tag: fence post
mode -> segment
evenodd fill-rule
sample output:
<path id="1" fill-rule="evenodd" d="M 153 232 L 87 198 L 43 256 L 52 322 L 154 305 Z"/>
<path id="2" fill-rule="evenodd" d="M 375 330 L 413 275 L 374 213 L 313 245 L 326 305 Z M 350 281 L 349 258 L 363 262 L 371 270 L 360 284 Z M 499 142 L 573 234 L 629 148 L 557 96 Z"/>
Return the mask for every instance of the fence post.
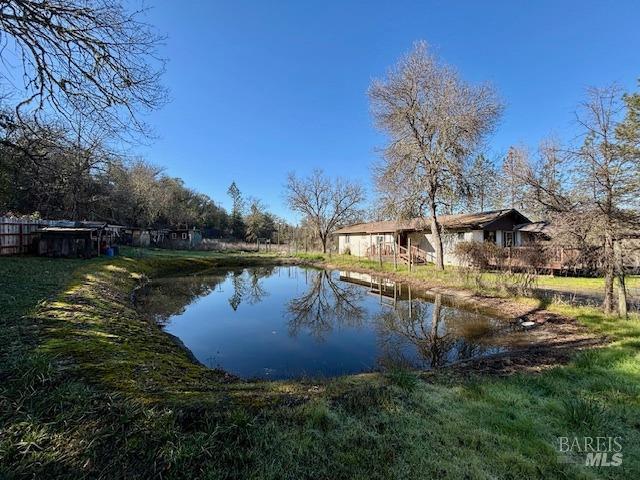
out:
<path id="1" fill-rule="evenodd" d="M 397 270 L 397 255 L 396 251 L 397 247 L 396 242 L 396 235 L 394 232 L 393 237 L 393 252 L 394 270 Z"/>
<path id="2" fill-rule="evenodd" d="M 409 273 L 412 269 L 412 252 L 411 243 L 411 239 L 409 236 L 408 241 L 408 267 Z"/>

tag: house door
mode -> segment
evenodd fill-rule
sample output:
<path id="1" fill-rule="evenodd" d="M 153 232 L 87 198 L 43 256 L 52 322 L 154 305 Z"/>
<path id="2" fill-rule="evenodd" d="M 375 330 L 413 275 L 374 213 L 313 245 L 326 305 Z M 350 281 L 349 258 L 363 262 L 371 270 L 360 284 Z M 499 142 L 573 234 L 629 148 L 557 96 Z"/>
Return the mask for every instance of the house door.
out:
<path id="1" fill-rule="evenodd" d="M 399 246 L 406 247 L 407 247 L 408 243 L 408 237 L 407 233 L 401 232 L 397 235 Z"/>
<path id="2" fill-rule="evenodd" d="M 513 247 L 514 245 L 514 232 L 512 231 L 505 231 L 503 232 L 504 238 L 504 246 L 507 247 Z"/>

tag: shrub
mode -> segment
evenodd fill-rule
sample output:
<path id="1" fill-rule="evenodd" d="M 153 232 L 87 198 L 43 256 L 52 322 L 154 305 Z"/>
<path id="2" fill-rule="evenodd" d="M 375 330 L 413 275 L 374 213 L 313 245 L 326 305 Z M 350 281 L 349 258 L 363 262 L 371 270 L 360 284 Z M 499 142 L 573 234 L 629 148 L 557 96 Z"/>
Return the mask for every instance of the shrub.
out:
<path id="1" fill-rule="evenodd" d="M 537 275 L 545 266 L 547 262 L 547 252 L 540 244 L 532 244 L 522 248 L 505 248 L 492 243 L 484 242 L 459 242 L 455 248 L 455 254 L 463 266 L 462 270 L 466 277 L 467 283 L 474 283 L 477 288 L 482 288 L 482 273 L 491 270 L 498 270 L 502 272 L 497 278 L 496 288 L 521 295 L 529 295 L 536 284 Z"/>
<path id="2" fill-rule="evenodd" d="M 405 368 L 398 367 L 394 367 L 389 370 L 386 375 L 390 383 L 395 385 L 405 390 L 409 391 L 413 391 L 416 387 L 418 383 L 418 377 L 414 373 L 409 370 Z"/>

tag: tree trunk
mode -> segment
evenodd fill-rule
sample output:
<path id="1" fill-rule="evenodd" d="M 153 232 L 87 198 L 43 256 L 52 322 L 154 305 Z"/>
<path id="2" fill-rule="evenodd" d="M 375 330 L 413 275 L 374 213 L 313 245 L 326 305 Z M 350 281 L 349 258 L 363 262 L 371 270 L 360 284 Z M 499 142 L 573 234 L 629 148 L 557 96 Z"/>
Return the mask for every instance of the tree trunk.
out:
<path id="1" fill-rule="evenodd" d="M 440 233 L 440 227 L 436 215 L 436 207 L 435 203 L 431 203 L 431 232 L 435 250 L 436 256 L 436 268 L 440 270 L 444 270 L 443 255 L 443 248 L 442 241 Z"/>
<path id="2" fill-rule="evenodd" d="M 617 278 L 618 278 L 618 316 L 624 318 L 628 318 L 628 306 L 626 288 L 624 274 L 619 274 Z"/>
<path id="3" fill-rule="evenodd" d="M 615 264 L 613 239 L 610 232 L 606 232 L 605 236 L 603 265 L 604 269 L 604 276 L 605 280 L 604 291 L 603 309 L 606 314 L 610 314 L 613 310 L 614 289 Z"/>
<path id="4" fill-rule="evenodd" d="M 322 247 L 323 254 L 326 253 L 327 249 L 327 237 L 325 236 L 321 236 L 320 239 L 321 239 Z"/>
<path id="5" fill-rule="evenodd" d="M 628 318 L 628 308 L 627 295 L 625 281 L 624 265 L 622 255 L 622 246 L 619 241 L 614 244 L 616 267 L 617 286 L 618 294 L 618 316 L 624 318 Z"/>

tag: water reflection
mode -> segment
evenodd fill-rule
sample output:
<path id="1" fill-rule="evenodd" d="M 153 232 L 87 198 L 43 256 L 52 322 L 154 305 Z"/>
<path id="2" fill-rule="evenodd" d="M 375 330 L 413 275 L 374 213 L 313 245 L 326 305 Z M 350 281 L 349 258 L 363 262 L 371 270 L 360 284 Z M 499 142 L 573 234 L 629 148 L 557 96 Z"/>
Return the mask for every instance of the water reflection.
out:
<path id="1" fill-rule="evenodd" d="M 366 311 L 361 304 L 365 294 L 363 290 L 357 286 L 342 282 L 337 282 L 329 271 L 323 270 L 310 270 L 305 273 L 309 288 L 304 294 L 291 300 L 287 305 L 288 321 L 288 330 L 291 336 L 295 336 L 303 329 L 309 331 L 316 339 L 321 340 L 335 328 L 340 326 L 357 327 L 361 326 L 366 316 Z"/>
<path id="2" fill-rule="evenodd" d="M 381 364 L 386 366 L 395 365 L 409 366 L 415 368 L 429 368 L 442 366 L 457 361 L 498 352 L 502 349 L 499 345 L 491 345 L 491 340 L 496 332 L 507 327 L 502 322 L 483 315 L 463 310 L 443 304 L 443 295 L 436 294 L 431 303 L 410 299 L 397 302 L 394 307 L 378 314 L 379 340 L 382 353 Z M 407 349 L 408 345 L 414 347 L 417 355 L 411 349 Z"/>
<path id="3" fill-rule="evenodd" d="M 272 276 L 275 266 L 269 267 L 257 267 L 250 270 L 246 269 L 238 270 L 231 272 L 231 281 L 233 288 L 233 294 L 229 299 L 229 304 L 235 312 L 244 299 L 251 305 L 261 302 L 269 294 L 261 284 L 261 279 Z"/>
<path id="4" fill-rule="evenodd" d="M 455 345 L 455 339 L 452 334 L 448 333 L 443 321 L 441 301 L 441 295 L 436 295 L 434 303 L 416 302 L 409 300 L 396 303 L 393 309 L 388 309 L 378 314 L 380 346 L 383 353 L 381 364 L 387 366 L 393 365 L 414 366 L 414 360 L 407 353 L 407 342 L 415 347 L 420 360 L 428 366 L 443 366 L 446 355 Z"/>
<path id="5" fill-rule="evenodd" d="M 194 299 L 207 296 L 215 290 L 226 278 L 226 272 L 201 277 L 197 276 L 181 277 L 155 280 L 152 284 L 147 284 L 136 296 L 135 300 L 136 308 L 147 315 L 152 320 L 164 326 L 170 318 L 181 315 Z"/>
<path id="6" fill-rule="evenodd" d="M 510 326 L 501 320 L 461 308 L 442 295 L 430 297 L 420 296 L 407 285 L 396 283 L 387 279 L 354 272 L 336 272 L 296 267 L 260 267 L 229 270 L 215 270 L 196 276 L 155 281 L 150 290 L 139 295 L 138 306 L 171 333 L 180 338 L 199 360 L 244 377 L 291 378 L 302 376 L 330 376 L 367 371 L 399 365 L 415 368 L 430 368 L 501 351 L 509 347 L 499 335 Z"/>
<path id="7" fill-rule="evenodd" d="M 432 298 L 418 297 L 409 285 L 404 285 L 385 278 L 357 272 L 340 272 L 338 282 L 329 271 L 313 272 L 308 291 L 302 296 L 292 300 L 288 305 L 290 333 L 294 335 L 304 327 L 320 340 L 336 328 L 361 326 L 366 318 L 367 311 L 360 305 L 367 294 L 377 297 L 381 308 L 371 319 L 377 334 L 380 353 L 378 364 L 386 368 L 397 366 L 416 368 L 429 368 L 441 366 L 457 361 L 500 351 L 501 347 L 484 344 L 495 331 L 505 327 L 504 323 L 486 316 L 452 306 L 450 298 L 445 305 L 442 294 L 435 294 Z"/>

